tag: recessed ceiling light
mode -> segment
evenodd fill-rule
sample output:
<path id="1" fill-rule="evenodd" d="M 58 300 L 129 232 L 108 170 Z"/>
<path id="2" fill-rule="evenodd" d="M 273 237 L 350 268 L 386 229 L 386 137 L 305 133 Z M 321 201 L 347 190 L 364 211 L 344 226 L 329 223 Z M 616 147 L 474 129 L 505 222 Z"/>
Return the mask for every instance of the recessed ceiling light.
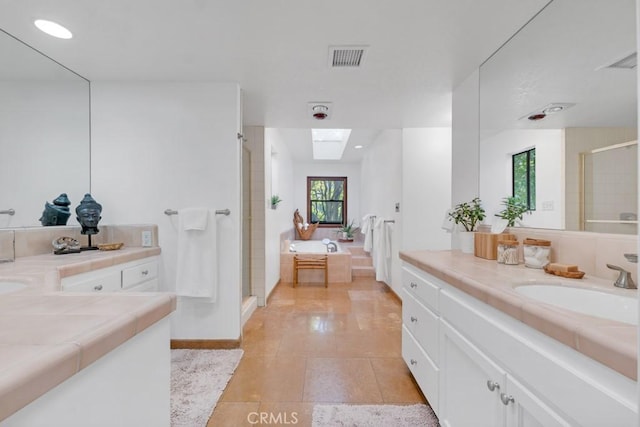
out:
<path id="1" fill-rule="evenodd" d="M 72 39 L 72 34 L 69 30 L 57 23 L 51 21 L 38 19 L 34 21 L 35 26 L 42 31 L 47 34 L 57 38 L 66 39 Z"/>
<path id="2" fill-rule="evenodd" d="M 362 149 L 363 147 L 363 145 L 357 145 L 353 147 L 356 149 Z"/>

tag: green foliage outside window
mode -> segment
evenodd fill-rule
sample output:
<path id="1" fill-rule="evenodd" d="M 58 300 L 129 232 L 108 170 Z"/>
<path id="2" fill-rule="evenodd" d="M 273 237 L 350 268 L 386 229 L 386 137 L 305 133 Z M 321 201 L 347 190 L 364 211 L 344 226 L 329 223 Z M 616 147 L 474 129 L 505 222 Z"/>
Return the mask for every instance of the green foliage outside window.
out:
<path id="1" fill-rule="evenodd" d="M 513 197 L 517 203 L 526 206 L 527 210 L 536 210 L 536 179 L 535 170 L 536 159 L 535 148 L 524 152 L 516 154 L 512 156 L 513 174 Z"/>
<path id="2" fill-rule="evenodd" d="M 346 178 L 318 177 L 308 178 L 309 218 L 309 223 L 332 224 L 344 224 L 346 216 Z"/>

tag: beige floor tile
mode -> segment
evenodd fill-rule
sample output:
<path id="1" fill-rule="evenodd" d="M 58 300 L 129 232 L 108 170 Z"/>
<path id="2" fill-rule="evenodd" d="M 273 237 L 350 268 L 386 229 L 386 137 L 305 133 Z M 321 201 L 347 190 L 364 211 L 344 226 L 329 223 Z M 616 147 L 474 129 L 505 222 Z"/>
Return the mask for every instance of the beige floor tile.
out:
<path id="1" fill-rule="evenodd" d="M 250 414 L 257 413 L 259 412 L 260 403 L 256 402 L 240 402 L 236 403 L 218 402 L 212 415 L 207 424 L 207 427 L 237 427 L 254 426 L 253 420 Z"/>
<path id="2" fill-rule="evenodd" d="M 335 358 L 308 358 L 305 379 L 303 402 L 365 403 L 375 404 L 383 402 L 382 396 L 378 387 L 374 372 L 368 359 L 355 358 L 351 359 Z"/>
<path id="3" fill-rule="evenodd" d="M 372 358 L 370 361 L 376 377 L 383 399 L 385 403 L 425 403 L 425 399 L 421 393 L 417 388 L 414 380 L 407 366 L 402 358 Z"/>

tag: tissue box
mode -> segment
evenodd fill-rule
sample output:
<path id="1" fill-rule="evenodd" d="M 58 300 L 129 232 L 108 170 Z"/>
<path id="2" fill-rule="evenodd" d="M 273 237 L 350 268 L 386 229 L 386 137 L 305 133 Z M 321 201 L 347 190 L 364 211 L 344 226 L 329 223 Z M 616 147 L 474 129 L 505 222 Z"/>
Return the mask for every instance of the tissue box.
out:
<path id="1" fill-rule="evenodd" d="M 496 233 L 476 232 L 474 238 L 474 256 L 490 260 L 497 260 L 497 248 L 499 240 L 515 240 L 516 236 L 509 233 L 502 233 L 498 234 Z"/>

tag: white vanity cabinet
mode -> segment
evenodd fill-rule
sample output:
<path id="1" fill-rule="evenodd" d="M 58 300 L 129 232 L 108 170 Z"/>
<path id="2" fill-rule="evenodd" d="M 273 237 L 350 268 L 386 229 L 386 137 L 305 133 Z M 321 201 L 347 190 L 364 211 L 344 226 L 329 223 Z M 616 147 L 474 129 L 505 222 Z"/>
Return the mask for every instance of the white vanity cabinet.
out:
<path id="1" fill-rule="evenodd" d="M 103 292 L 126 291 L 152 291 L 157 290 L 158 280 L 158 261 L 157 257 L 150 257 L 84 273 L 63 278 L 61 281 L 62 290 L 68 292 Z"/>
<path id="2" fill-rule="evenodd" d="M 481 426 L 493 427 L 614 426 L 637 426 L 638 418 L 636 382 L 628 378 L 450 285 L 410 265 L 404 265 L 403 270 L 403 357 L 439 418 L 441 425 L 450 427 Z M 430 296 L 432 304 L 428 306 L 414 291 L 426 285 L 436 288 L 437 296 Z M 438 342 L 434 345 L 432 338 L 437 330 Z"/>
<path id="3" fill-rule="evenodd" d="M 438 396 L 439 368 L 438 363 L 440 354 L 439 347 L 439 328 L 438 297 L 439 287 L 421 276 L 418 270 L 407 265 L 403 270 L 403 287 L 402 294 L 403 306 L 402 351 L 403 357 L 417 382 L 437 415 L 439 402 Z"/>

